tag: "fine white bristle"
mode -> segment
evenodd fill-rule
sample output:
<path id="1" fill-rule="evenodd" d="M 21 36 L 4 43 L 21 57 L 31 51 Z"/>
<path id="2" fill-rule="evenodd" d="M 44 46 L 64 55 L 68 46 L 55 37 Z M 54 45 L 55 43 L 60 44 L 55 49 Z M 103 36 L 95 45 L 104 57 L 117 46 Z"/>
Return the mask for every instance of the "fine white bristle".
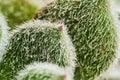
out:
<path id="1" fill-rule="evenodd" d="M 35 62 L 31 64 L 26 66 L 24 70 L 21 70 L 18 74 L 18 76 L 16 76 L 17 80 L 23 80 L 24 77 L 29 74 L 29 72 L 34 70 L 34 72 L 37 72 L 39 74 L 44 74 L 46 71 L 46 73 L 50 73 L 54 75 L 58 75 L 62 76 L 65 75 L 66 79 L 67 80 L 72 80 L 71 76 L 69 74 L 65 69 L 58 66 L 58 65 L 47 63 Z"/>
<path id="2" fill-rule="evenodd" d="M 0 41 L 0 61 L 2 58 L 3 53 L 5 53 L 5 47 L 8 43 L 9 33 L 8 35 L 8 30 L 9 28 L 6 21 L 4 16 L 2 16 L 4 15 L 0 13 L 0 23 L 2 34 Z"/>

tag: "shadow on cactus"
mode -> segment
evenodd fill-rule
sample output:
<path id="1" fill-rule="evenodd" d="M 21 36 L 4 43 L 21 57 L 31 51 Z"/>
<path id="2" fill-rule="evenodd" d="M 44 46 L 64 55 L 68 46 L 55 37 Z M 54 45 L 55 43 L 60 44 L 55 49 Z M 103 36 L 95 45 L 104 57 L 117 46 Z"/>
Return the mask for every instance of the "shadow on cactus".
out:
<path id="1" fill-rule="evenodd" d="M 35 17 L 36 19 L 47 20 L 51 21 L 52 22 L 64 22 L 68 29 L 68 33 L 72 39 L 72 41 L 76 49 L 77 56 L 78 62 L 76 69 L 75 76 L 75 80 L 92 80 L 96 77 L 101 73 L 106 70 L 113 61 L 114 57 L 116 53 L 117 41 L 116 36 L 115 27 L 113 23 L 113 19 L 112 19 L 109 7 L 109 3 L 108 0 L 82 0 L 76 1 L 68 0 L 70 1 L 64 0 L 58 0 L 48 5 L 39 11 L 38 12 Z"/>
<path id="2" fill-rule="evenodd" d="M 15 76 L 18 71 L 24 68 L 24 66 L 29 64 L 35 61 L 39 62 L 45 62 L 57 64 L 61 67 L 63 67 L 69 69 L 69 74 L 70 72 L 72 77 L 73 75 L 73 74 L 75 63 L 75 53 L 73 45 L 72 47 L 72 43 L 70 40 L 69 36 L 68 36 L 64 25 L 61 24 L 61 25 L 53 23 L 53 24 L 49 22 L 36 20 L 37 21 L 31 21 L 21 26 L 15 30 L 14 29 L 14 33 L 10 39 L 10 41 L 6 49 L 6 53 L 4 53 L 2 60 L 0 63 L 0 79 L 3 80 L 15 80 Z"/>
<path id="3" fill-rule="evenodd" d="M 56 65 L 48 63 L 33 63 L 31 64 L 26 66 L 24 70 L 22 70 L 18 73 L 17 80 L 73 80 L 69 77 L 71 76 L 66 72 L 66 70 Z"/>
<path id="4" fill-rule="evenodd" d="M 15 28 L 18 24 L 19 25 L 24 22 L 30 19 L 32 19 L 33 16 L 37 9 L 37 7 L 36 6 L 31 4 L 26 0 L 19 0 L 21 1 L 15 0 L 0 0 L 0 11 L 6 16 L 8 23 L 8 24 L 11 28 Z"/>

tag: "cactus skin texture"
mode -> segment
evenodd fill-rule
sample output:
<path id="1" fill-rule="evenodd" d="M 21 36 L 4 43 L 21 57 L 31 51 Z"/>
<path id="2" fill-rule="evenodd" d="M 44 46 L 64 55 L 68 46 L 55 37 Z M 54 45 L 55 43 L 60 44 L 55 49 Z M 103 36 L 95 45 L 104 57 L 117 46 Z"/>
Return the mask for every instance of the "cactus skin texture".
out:
<path id="1" fill-rule="evenodd" d="M 5 51 L 5 46 L 7 45 L 9 36 L 8 34 L 8 30 L 9 28 L 5 19 L 4 15 L 1 13 L 0 14 L 0 61 L 2 58 L 2 56 Z"/>
<path id="2" fill-rule="evenodd" d="M 24 70 L 22 70 L 18 73 L 17 80 L 73 80 L 69 77 L 71 76 L 65 71 L 67 70 L 63 69 L 60 67 L 56 65 L 48 63 L 33 63 L 31 64 L 26 66 Z"/>
<path id="3" fill-rule="evenodd" d="M 35 61 L 45 62 L 57 64 L 61 67 L 63 67 L 69 69 L 71 74 L 72 75 L 74 68 L 75 52 L 69 37 L 66 32 L 65 28 L 63 25 L 53 24 L 49 22 L 41 21 L 37 20 L 35 21 L 31 21 L 21 26 L 13 32 L 14 32 L 13 36 L 11 38 L 6 50 L 7 50 L 3 57 L 2 61 L 0 63 L 0 79 L 3 80 L 15 80 L 15 77 L 14 77 L 18 71 L 24 68 L 24 66 L 29 64 Z"/>
<path id="4" fill-rule="evenodd" d="M 78 61 L 75 73 L 75 80 L 92 80 L 96 77 L 101 73 L 106 70 L 113 61 L 114 58 L 116 53 L 117 43 L 117 37 L 115 29 L 109 8 L 109 4 L 108 0 L 80 0 L 76 1 L 66 0 L 58 0 L 48 5 L 38 12 L 35 17 L 36 19 L 47 20 L 51 21 L 52 22 L 64 22 L 68 29 L 68 33 L 72 39 L 72 41 L 75 47 L 77 55 L 77 59 Z"/>

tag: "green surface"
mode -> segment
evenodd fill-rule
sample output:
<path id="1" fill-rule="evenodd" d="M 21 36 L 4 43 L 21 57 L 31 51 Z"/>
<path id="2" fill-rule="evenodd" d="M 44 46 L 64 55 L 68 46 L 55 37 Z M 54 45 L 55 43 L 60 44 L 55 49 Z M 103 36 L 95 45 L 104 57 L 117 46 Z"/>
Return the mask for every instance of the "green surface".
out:
<path id="1" fill-rule="evenodd" d="M 38 73 L 40 72 L 36 73 L 38 72 L 34 72 L 34 70 L 30 71 L 27 75 L 28 76 L 26 76 L 21 80 L 65 80 L 65 79 L 64 75 L 51 74 L 53 73 L 48 71 L 49 70 L 45 71 L 44 69 L 43 73 Z"/>
<path id="2" fill-rule="evenodd" d="M 96 77 L 102 72 L 106 70 L 113 61 L 116 51 L 117 44 L 116 37 L 115 27 L 113 23 L 109 9 L 109 7 L 108 0 L 84 0 L 74 1 L 68 0 L 70 1 L 64 0 L 58 0 L 54 3 L 50 4 L 37 15 L 39 19 L 44 20 L 48 20 L 52 22 L 64 22 L 68 29 L 68 32 L 71 37 L 73 43 L 76 49 L 77 56 L 78 62 L 77 62 L 78 64 L 76 68 L 75 75 L 75 80 L 92 80 Z"/>
<path id="3" fill-rule="evenodd" d="M 13 36 L 12 36 L 10 40 L 10 44 L 7 47 L 6 52 L 3 56 L 3 58 L 0 63 L 0 80 L 17 80 L 14 78 L 17 72 L 24 68 L 24 66 L 29 64 L 35 61 L 45 62 L 57 64 L 62 67 L 70 66 L 68 65 L 70 64 L 68 60 L 69 60 L 69 55 L 70 55 L 69 51 L 67 52 L 66 42 L 61 41 L 65 39 L 65 35 L 62 31 L 57 28 L 50 28 L 53 26 L 49 26 L 49 23 L 48 26 L 40 26 L 42 25 L 37 26 L 35 25 L 31 27 L 27 26 L 25 26 L 30 28 L 25 28 L 21 29 L 17 32 L 15 32 Z"/>
<path id="4" fill-rule="evenodd" d="M 33 5 L 26 0 L 0 0 L 0 11 L 5 15 L 8 22 L 8 24 L 11 28 L 15 28 L 16 26 L 22 24 L 20 23 L 24 23 L 24 22 L 33 18 L 33 16 L 35 13 L 37 9 L 38 8 L 34 5 Z"/>

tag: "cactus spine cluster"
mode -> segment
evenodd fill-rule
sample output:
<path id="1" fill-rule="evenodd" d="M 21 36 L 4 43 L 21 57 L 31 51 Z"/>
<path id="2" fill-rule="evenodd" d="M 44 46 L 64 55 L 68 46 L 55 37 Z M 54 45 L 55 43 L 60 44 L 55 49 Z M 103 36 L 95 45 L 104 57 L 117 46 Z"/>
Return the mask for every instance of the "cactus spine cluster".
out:
<path id="1" fill-rule="evenodd" d="M 61 67 L 63 67 L 67 69 L 71 75 L 72 76 L 73 76 L 73 72 L 75 65 L 75 52 L 71 41 L 68 35 L 67 34 L 66 30 L 64 25 L 55 23 L 52 24 L 52 23 L 45 21 L 41 21 L 37 20 L 35 21 L 31 21 L 25 24 L 24 24 L 15 30 L 12 32 L 14 32 L 10 39 L 10 41 L 6 49 L 6 53 L 4 53 L 3 57 L 0 63 L 0 79 L 3 80 L 14 80 L 16 79 L 15 76 L 16 75 L 18 71 L 22 70 L 25 66 L 35 61 L 40 62 L 46 62 L 54 64 L 56 64 Z"/>
<path id="2" fill-rule="evenodd" d="M 7 45 L 8 41 L 8 29 L 9 29 L 6 22 L 5 18 L 1 12 L 0 15 L 0 61 L 2 57 L 2 56 L 5 51 L 5 46 Z"/>
<path id="3" fill-rule="evenodd" d="M 43 9 L 39 11 L 35 18 L 43 20 L 48 20 L 52 22 L 64 22 L 68 29 L 68 33 L 72 39 L 72 41 L 75 47 L 77 55 L 77 59 L 78 61 L 75 73 L 75 80 L 92 80 L 102 72 L 106 70 L 112 62 L 114 58 L 116 51 L 117 44 L 115 28 L 111 14 L 109 8 L 109 1 L 107 0 L 77 0 L 79 1 L 71 0 L 56 0 L 56 1 L 50 4 Z"/>
<path id="4" fill-rule="evenodd" d="M 33 63 L 31 64 L 26 66 L 24 70 L 22 70 L 18 73 L 17 80 L 72 80 L 72 79 L 69 74 L 66 70 L 56 65 L 48 63 Z"/>

